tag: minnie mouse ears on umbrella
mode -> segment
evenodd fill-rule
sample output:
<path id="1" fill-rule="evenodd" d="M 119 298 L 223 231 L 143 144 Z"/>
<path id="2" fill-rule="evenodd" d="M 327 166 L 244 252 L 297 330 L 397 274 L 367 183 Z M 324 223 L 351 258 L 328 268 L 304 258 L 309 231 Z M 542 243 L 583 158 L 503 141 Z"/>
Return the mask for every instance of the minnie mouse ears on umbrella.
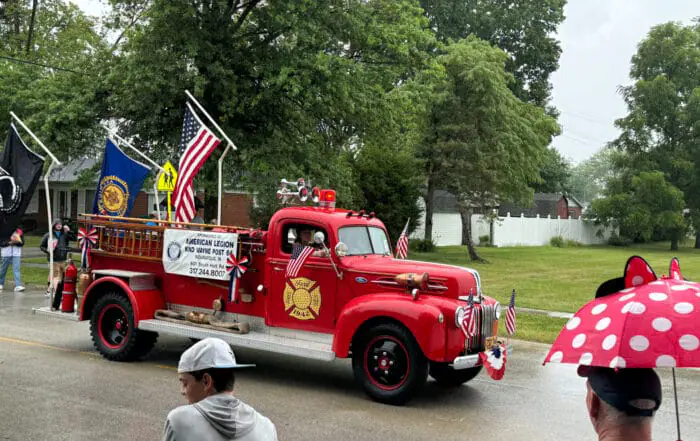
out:
<path id="1" fill-rule="evenodd" d="M 659 279 L 646 261 L 638 256 L 632 256 L 627 262 L 623 276 L 605 282 L 598 288 L 595 299 L 582 307 L 565 325 L 545 358 L 544 364 L 551 362 L 610 368 L 646 368 L 669 367 L 696 368 L 700 366 L 700 284 L 683 280 L 678 259 L 672 259 L 669 269 L 670 276 L 663 276 Z"/>

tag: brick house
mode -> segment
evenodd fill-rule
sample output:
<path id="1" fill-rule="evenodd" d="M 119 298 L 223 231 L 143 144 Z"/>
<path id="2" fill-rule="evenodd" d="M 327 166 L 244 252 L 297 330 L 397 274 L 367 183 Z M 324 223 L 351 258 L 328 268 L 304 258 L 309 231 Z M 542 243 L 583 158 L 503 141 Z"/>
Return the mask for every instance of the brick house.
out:
<path id="1" fill-rule="evenodd" d="M 96 165 L 97 160 L 88 158 L 74 160 L 52 170 L 49 176 L 49 190 L 51 199 L 52 217 L 64 219 L 76 219 L 79 213 L 88 213 L 92 211 L 95 196 L 98 176 L 96 176 L 92 185 L 82 186 L 77 184 L 78 178 L 83 171 Z M 254 199 L 248 192 L 229 190 L 225 190 L 223 195 L 222 212 L 222 224 L 242 226 L 252 226 L 249 214 Z M 22 222 L 28 232 L 34 230 L 44 231 L 48 229 L 45 196 L 43 178 L 39 183 Z M 129 217 L 146 218 L 148 214 L 157 210 L 156 206 L 158 202 L 152 188 L 142 188 L 136 197 Z M 159 191 L 161 201 L 167 196 Z M 197 192 L 197 197 L 203 198 L 203 192 Z"/>
<path id="2" fill-rule="evenodd" d="M 507 216 L 509 212 L 511 217 L 538 217 L 545 218 L 549 217 L 554 218 L 558 217 L 562 219 L 578 218 L 582 215 L 583 205 L 572 196 L 561 193 L 536 193 L 534 196 L 534 205 L 531 207 L 523 207 L 510 203 L 503 203 L 500 205 L 498 215 L 502 217 Z"/>

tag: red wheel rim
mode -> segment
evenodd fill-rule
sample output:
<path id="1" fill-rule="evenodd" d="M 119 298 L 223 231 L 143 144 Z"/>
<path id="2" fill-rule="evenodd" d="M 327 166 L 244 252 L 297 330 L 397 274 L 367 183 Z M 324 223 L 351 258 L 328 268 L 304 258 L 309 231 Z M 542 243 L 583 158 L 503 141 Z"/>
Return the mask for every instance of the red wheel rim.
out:
<path id="1" fill-rule="evenodd" d="M 125 310 L 120 306 L 116 304 L 109 304 L 101 312 L 98 318 L 97 325 L 99 337 L 104 345 L 111 349 L 118 349 L 124 346 L 128 338 L 130 329 L 127 315 Z"/>
<path id="2" fill-rule="evenodd" d="M 373 338 L 366 347 L 363 359 L 364 368 L 366 376 L 373 385 L 378 388 L 387 391 L 396 390 L 405 384 L 410 373 L 410 357 L 406 348 L 400 340 L 392 336 L 384 335 Z"/>

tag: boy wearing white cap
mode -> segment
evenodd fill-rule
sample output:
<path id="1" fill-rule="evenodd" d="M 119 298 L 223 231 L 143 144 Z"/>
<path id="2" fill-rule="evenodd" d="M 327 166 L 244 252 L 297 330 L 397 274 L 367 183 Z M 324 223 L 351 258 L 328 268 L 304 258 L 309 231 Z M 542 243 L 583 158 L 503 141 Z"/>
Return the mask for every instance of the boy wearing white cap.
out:
<path id="1" fill-rule="evenodd" d="M 232 350 L 229 344 L 219 338 L 207 338 L 196 343 L 182 354 L 178 367 L 178 371 L 182 394 L 187 398 L 189 405 L 178 407 L 168 414 L 165 425 L 164 441 L 224 441 L 228 440 L 251 441 L 277 441 L 276 429 L 273 423 L 254 409 L 233 396 L 233 389 L 235 381 L 234 369 L 253 366 L 237 364 Z"/>

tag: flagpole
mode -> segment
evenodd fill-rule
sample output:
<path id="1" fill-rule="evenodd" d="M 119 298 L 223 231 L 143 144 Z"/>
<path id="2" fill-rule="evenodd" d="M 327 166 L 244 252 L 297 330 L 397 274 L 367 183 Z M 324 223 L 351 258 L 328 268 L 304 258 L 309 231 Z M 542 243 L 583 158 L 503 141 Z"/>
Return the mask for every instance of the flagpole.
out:
<path id="1" fill-rule="evenodd" d="M 224 139 L 229 142 L 229 143 L 219 159 L 217 164 L 218 178 L 218 191 L 217 214 L 217 224 L 221 226 L 222 196 L 223 189 L 222 180 L 222 172 L 223 160 L 231 148 L 237 150 L 235 145 L 213 120 L 198 102 L 186 91 L 188 95 L 192 98 L 195 103 L 202 111 L 212 123 L 221 133 Z M 200 125 L 204 125 L 200 118 L 189 103 L 185 104 Z"/>
<path id="2" fill-rule="evenodd" d="M 63 165 L 44 144 L 39 139 L 24 123 L 14 112 L 10 111 L 10 115 L 20 124 L 39 145 L 51 158 L 53 162 L 57 165 Z"/>
<path id="3" fill-rule="evenodd" d="M 221 156 L 218 161 L 218 196 L 217 219 L 217 225 L 221 225 L 222 211 L 222 194 L 223 190 L 222 185 L 222 171 L 223 161 L 225 157 L 233 145 L 229 143 Z"/>
<path id="4" fill-rule="evenodd" d="M 154 167 L 165 173 L 168 175 L 170 174 L 162 167 L 152 160 L 147 156 L 139 150 L 132 145 L 126 140 L 120 136 L 114 131 L 104 125 L 102 126 L 110 135 L 115 137 L 119 142 L 124 144 L 138 154 Z"/>
<path id="5" fill-rule="evenodd" d="M 49 231 L 48 234 L 47 246 L 49 250 L 49 286 L 50 294 L 48 298 L 49 307 L 51 307 L 53 303 L 54 290 L 53 283 L 53 269 L 54 261 L 53 256 L 54 256 L 52 243 L 53 239 L 53 228 L 52 209 L 50 200 L 49 183 L 48 184 L 49 177 L 56 163 L 52 161 L 49 166 L 44 177 L 44 184 L 47 210 L 48 226 Z"/>
<path id="6" fill-rule="evenodd" d="M 49 306 L 52 305 L 53 296 L 55 295 L 53 284 L 53 265 L 54 261 L 53 256 L 52 236 L 53 226 L 51 200 L 48 181 L 50 174 L 54 167 L 63 165 L 48 148 L 43 143 L 25 124 L 12 110 L 10 112 L 11 117 L 30 135 L 52 160 L 44 177 L 44 185 L 47 209 L 48 229 L 48 240 L 47 244 L 49 251 L 49 286 L 51 295 L 48 297 Z"/>
<path id="7" fill-rule="evenodd" d="M 238 150 L 233 142 L 207 112 L 204 108 L 195 98 L 188 90 L 184 90 L 186 94 L 201 111 L 213 125 L 220 133 L 225 140 L 229 143 L 234 150 Z M 201 119 L 199 122 L 201 123 Z"/>
<path id="8" fill-rule="evenodd" d="M 202 112 L 228 143 L 228 145 L 221 156 L 218 161 L 218 196 L 217 219 L 217 224 L 221 226 L 222 196 L 223 191 L 222 184 L 222 170 L 223 160 L 231 148 L 238 150 L 236 146 L 233 142 L 204 108 L 188 90 L 184 90 L 186 94 L 197 107 Z M 192 113 L 196 116 L 195 112 Z"/>

